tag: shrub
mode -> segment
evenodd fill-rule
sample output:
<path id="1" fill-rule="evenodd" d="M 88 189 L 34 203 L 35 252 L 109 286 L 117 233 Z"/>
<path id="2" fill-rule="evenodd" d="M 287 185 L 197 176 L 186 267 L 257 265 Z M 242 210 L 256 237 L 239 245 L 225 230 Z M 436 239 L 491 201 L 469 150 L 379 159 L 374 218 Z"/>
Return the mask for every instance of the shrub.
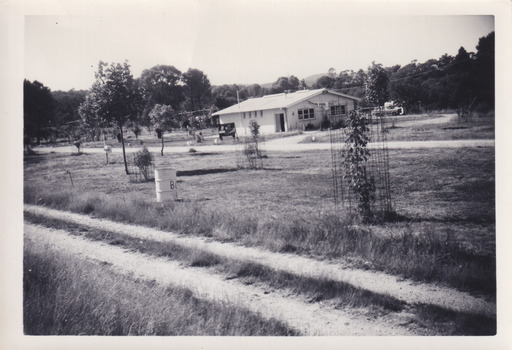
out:
<path id="1" fill-rule="evenodd" d="M 315 129 L 314 125 L 312 123 L 308 123 L 305 127 L 305 131 L 311 131 Z"/>
<path id="2" fill-rule="evenodd" d="M 148 180 L 149 176 L 150 169 L 153 161 L 151 154 L 148 150 L 147 147 L 143 146 L 142 150 L 138 151 L 134 156 L 134 163 L 139 169 L 145 180 Z"/>
<path id="3" fill-rule="evenodd" d="M 251 133 L 253 139 L 256 140 L 258 139 L 260 126 L 255 120 L 251 120 L 249 124 L 249 126 Z"/>

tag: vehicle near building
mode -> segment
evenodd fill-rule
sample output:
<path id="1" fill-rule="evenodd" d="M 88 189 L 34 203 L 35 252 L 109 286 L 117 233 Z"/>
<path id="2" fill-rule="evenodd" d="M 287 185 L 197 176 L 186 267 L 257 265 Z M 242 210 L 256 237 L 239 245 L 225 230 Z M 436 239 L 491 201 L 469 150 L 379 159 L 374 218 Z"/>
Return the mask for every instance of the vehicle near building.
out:
<path id="1" fill-rule="evenodd" d="M 223 124 L 219 124 L 218 127 L 219 137 L 221 141 L 225 136 L 232 136 L 234 139 L 236 136 L 236 130 L 235 123 L 227 123 Z"/>
<path id="2" fill-rule="evenodd" d="M 375 107 L 372 114 L 378 116 L 382 116 L 387 115 L 385 116 L 394 115 L 392 116 L 403 115 L 405 112 L 403 106 L 401 106 L 399 102 L 393 101 L 388 101 L 390 102 L 385 102 L 383 107 Z"/>

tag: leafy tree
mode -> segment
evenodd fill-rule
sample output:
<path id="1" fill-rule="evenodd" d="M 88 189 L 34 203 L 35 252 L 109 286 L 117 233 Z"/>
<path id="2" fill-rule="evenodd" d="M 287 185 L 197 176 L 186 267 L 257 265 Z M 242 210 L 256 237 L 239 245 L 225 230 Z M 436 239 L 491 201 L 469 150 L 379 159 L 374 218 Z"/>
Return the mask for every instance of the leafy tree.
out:
<path id="1" fill-rule="evenodd" d="M 305 90 L 309 89 L 309 87 L 306 82 L 305 79 L 302 79 L 299 84 L 299 85 L 298 89 L 301 90 Z"/>
<path id="2" fill-rule="evenodd" d="M 389 95 L 388 92 L 388 85 L 389 79 L 388 74 L 381 64 L 376 64 L 373 62 L 371 67 L 368 68 L 368 75 L 366 83 L 366 99 L 371 103 L 381 106 L 387 101 Z"/>
<path id="3" fill-rule="evenodd" d="M 336 79 L 329 76 L 321 76 L 317 81 L 315 85 L 318 88 L 331 88 L 333 87 Z"/>
<path id="4" fill-rule="evenodd" d="M 144 96 L 146 101 L 146 111 L 149 112 L 156 104 L 167 105 L 171 106 L 174 110 L 178 110 L 185 97 L 184 94 L 184 89 L 181 83 L 182 79 L 182 72 L 173 66 L 165 65 L 158 65 L 143 71 L 140 78 L 140 85 L 144 92 Z"/>
<path id="5" fill-rule="evenodd" d="M 171 106 L 167 105 L 163 105 L 157 104 L 152 109 L 149 114 L 150 119 L 150 123 L 155 129 L 162 143 L 161 154 L 163 157 L 164 143 L 164 132 L 172 130 L 174 128 L 179 127 L 179 122 L 177 119 L 177 115 Z"/>
<path id="6" fill-rule="evenodd" d="M 84 102 L 87 94 L 87 91 L 80 90 L 76 91 L 72 89 L 66 92 L 64 91 L 56 91 L 51 93 L 56 102 L 55 117 L 55 123 L 60 133 L 65 134 L 68 138 L 69 143 L 71 143 L 73 139 L 79 137 L 80 129 L 80 123 L 81 119 L 78 110 L 80 104 Z"/>
<path id="7" fill-rule="evenodd" d="M 279 77 L 277 81 L 273 83 L 271 90 L 271 94 L 283 93 L 283 92 L 291 90 L 291 86 L 288 77 Z"/>
<path id="8" fill-rule="evenodd" d="M 24 135 L 25 143 L 29 144 L 32 138 L 37 138 L 37 143 L 40 144 L 41 138 L 49 136 L 49 129 L 55 126 L 54 118 L 54 114 L 56 103 L 49 88 L 37 81 L 31 82 L 25 79 L 24 82 Z"/>
<path id="9" fill-rule="evenodd" d="M 99 126 L 113 126 L 119 129 L 123 152 L 123 156 L 126 174 L 129 174 L 127 165 L 123 133 L 123 127 L 130 121 L 135 121 L 139 116 L 143 108 L 143 101 L 142 94 L 130 71 L 130 67 L 126 61 L 122 64 L 107 63 L 100 61 L 98 66 L 98 70 L 95 74 L 96 80 L 90 90 L 84 102 L 80 105 L 79 114 L 86 123 Z"/>
<path id="10" fill-rule="evenodd" d="M 210 82 L 205 74 L 201 70 L 195 69 L 190 68 L 187 72 L 183 73 L 182 78 L 185 85 L 185 93 L 186 97 L 185 104 L 186 109 L 193 111 L 199 110 L 207 108 L 211 105 L 211 86 Z"/>
<path id="11" fill-rule="evenodd" d="M 493 32 L 484 37 L 480 38 L 478 43 L 475 64 L 475 76 L 478 83 L 477 88 L 480 101 L 482 105 L 485 109 L 494 109 L 495 89 L 495 33 Z"/>
<path id="12" fill-rule="evenodd" d="M 299 90 L 300 83 L 299 79 L 296 77 L 297 76 L 291 75 L 288 79 L 290 90 L 289 88 L 290 92 L 291 92 Z"/>
<path id="13" fill-rule="evenodd" d="M 264 89 L 258 84 L 253 84 L 247 87 L 248 98 L 249 97 L 262 97 L 264 94 Z"/>

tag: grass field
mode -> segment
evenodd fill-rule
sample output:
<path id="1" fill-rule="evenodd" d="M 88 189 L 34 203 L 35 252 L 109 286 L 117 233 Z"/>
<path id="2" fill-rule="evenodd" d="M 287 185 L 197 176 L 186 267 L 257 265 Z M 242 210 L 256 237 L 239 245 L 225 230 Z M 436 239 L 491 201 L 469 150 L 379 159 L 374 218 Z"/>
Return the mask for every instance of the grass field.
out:
<path id="1" fill-rule="evenodd" d="M 330 161 L 328 151 L 296 154 L 269 153 L 264 170 L 236 170 L 234 155 L 229 153 L 204 155 L 178 154 L 166 154 L 165 158 L 178 170 L 178 188 L 180 201 L 163 205 L 155 203 L 155 186 L 153 182 L 131 183 L 123 172 L 122 160 L 117 160 L 115 164 L 105 165 L 102 155 L 84 154 L 80 156 L 52 155 L 26 159 L 25 176 L 25 201 L 132 222 L 188 233 L 205 235 L 227 240 L 238 240 L 246 244 L 264 246 L 272 250 L 287 250 L 329 257 L 338 257 L 343 248 L 333 244 L 330 238 L 321 239 L 317 236 L 326 226 L 332 235 L 340 224 L 332 220 L 333 208 Z M 397 222 L 363 226 L 377 236 L 427 235 L 449 239 L 477 254 L 494 255 L 494 154 L 492 149 L 439 149 L 428 152 L 413 150 L 390 152 L 392 195 L 395 210 L 403 219 Z M 73 179 L 73 187 L 66 171 L 70 172 Z"/>
<path id="2" fill-rule="evenodd" d="M 28 156 L 24 158 L 25 202 L 53 207 L 188 234 L 200 235 L 223 241 L 232 241 L 280 252 L 287 252 L 347 263 L 360 267 L 379 270 L 420 281 L 437 282 L 495 300 L 496 285 L 495 264 L 495 158 L 494 148 L 428 149 L 390 150 L 391 197 L 398 219 L 380 224 L 365 224 L 353 221 L 348 215 L 334 216 L 330 151 L 284 152 L 267 152 L 263 170 L 243 170 L 236 168 L 236 153 L 198 153 L 173 154 L 169 147 L 163 156 L 153 154 L 156 161 L 169 163 L 177 170 L 179 201 L 162 204 L 155 202 L 155 182 L 130 182 L 124 171 L 122 155 L 113 153 L 107 166 L 103 154 L 72 155 L 59 153 Z M 470 135 L 480 133 L 475 129 L 460 129 L 444 124 L 422 124 L 431 139 L 458 139 L 462 130 Z M 408 126 L 404 132 L 408 136 L 424 133 Z M 474 128 L 492 129 L 489 120 Z M 400 132 L 399 127 L 390 132 Z"/>

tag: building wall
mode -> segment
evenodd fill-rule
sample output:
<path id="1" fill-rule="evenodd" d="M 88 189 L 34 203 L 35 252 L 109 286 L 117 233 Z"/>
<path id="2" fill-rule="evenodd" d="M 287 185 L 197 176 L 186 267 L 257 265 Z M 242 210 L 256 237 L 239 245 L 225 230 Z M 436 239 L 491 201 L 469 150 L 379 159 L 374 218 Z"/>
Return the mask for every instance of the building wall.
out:
<path id="1" fill-rule="evenodd" d="M 311 123 L 314 127 L 320 127 L 324 116 L 327 111 L 326 103 L 330 105 L 344 105 L 345 107 L 346 117 L 350 111 L 355 109 L 355 105 L 354 100 L 326 93 L 326 94 L 317 95 L 310 99 L 299 103 L 288 108 L 288 121 L 290 130 L 304 130 L 306 126 Z M 314 109 L 314 119 L 299 119 L 299 110 L 303 110 L 306 109 Z"/>
<path id="2" fill-rule="evenodd" d="M 245 112 L 222 115 L 219 116 L 219 121 L 221 124 L 234 122 L 239 136 L 243 136 L 250 135 L 250 131 L 249 124 L 251 120 L 255 120 L 260 126 L 260 134 L 270 134 L 276 132 L 275 119 L 275 114 L 285 113 L 285 110 L 276 109 L 266 110 L 251 111 L 249 116 L 249 112 Z M 285 125 L 286 130 L 288 130 Z"/>
<path id="3" fill-rule="evenodd" d="M 283 114 L 284 122 L 284 131 L 300 130 L 304 130 L 307 124 L 311 123 L 315 127 L 320 127 L 324 114 L 326 113 L 325 104 L 334 105 L 332 104 L 344 105 L 347 116 L 349 111 L 355 108 L 354 100 L 327 93 L 313 97 L 303 102 L 298 103 L 286 109 L 259 110 L 255 111 L 227 114 L 218 116 L 221 124 L 234 122 L 239 136 L 243 136 L 250 135 L 249 124 L 251 120 L 256 120 L 260 126 L 260 134 L 271 134 L 280 131 L 280 126 L 279 119 L 276 120 L 276 114 Z M 314 109 L 314 119 L 299 119 L 299 110 Z M 278 124 L 276 128 L 276 121 Z"/>

